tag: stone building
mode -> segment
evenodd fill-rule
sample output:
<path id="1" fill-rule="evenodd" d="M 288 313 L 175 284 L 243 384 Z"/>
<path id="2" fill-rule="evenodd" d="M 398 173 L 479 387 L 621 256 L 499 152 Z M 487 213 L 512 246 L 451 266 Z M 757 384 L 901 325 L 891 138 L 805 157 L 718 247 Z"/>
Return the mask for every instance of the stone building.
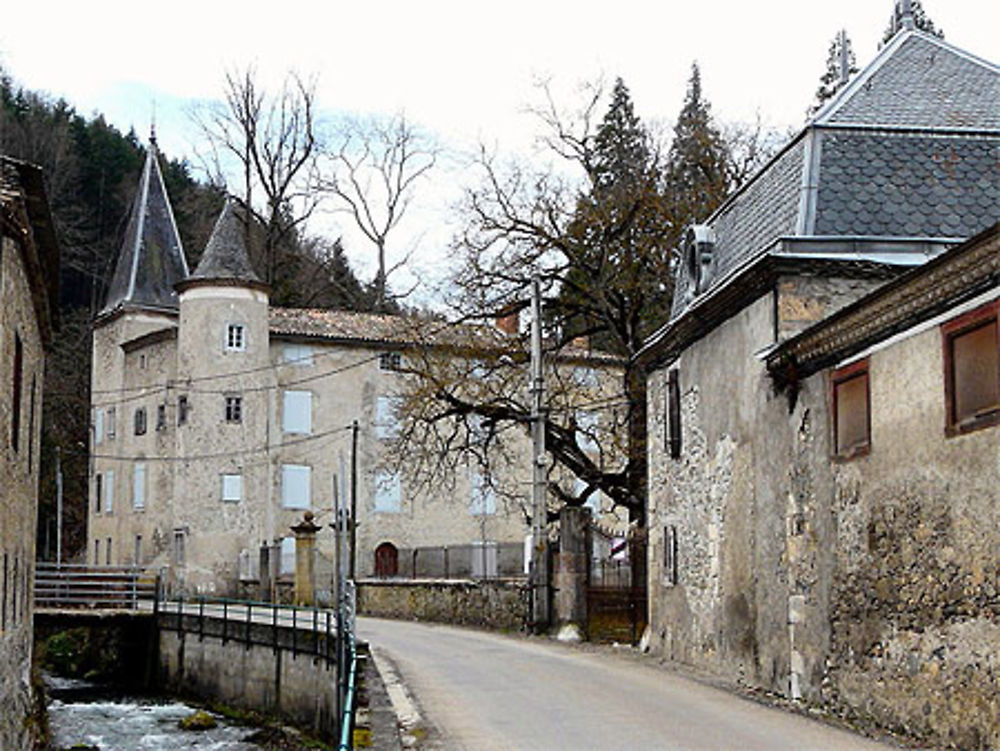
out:
<path id="1" fill-rule="evenodd" d="M 188 270 L 155 155 L 150 148 L 109 297 L 94 329 L 92 469 L 89 520 L 90 560 L 95 563 L 169 568 L 172 585 L 184 591 L 234 595 L 262 576 L 289 575 L 294 569 L 293 527 L 310 510 L 322 527 L 317 539 L 321 573 L 332 567 L 334 477 L 341 500 L 350 497 L 352 423 L 357 420 L 357 576 L 402 574 L 413 569 L 415 548 L 439 548 L 451 575 L 522 573 L 524 541 L 529 529 L 516 497 L 527 498 L 527 439 L 518 432 L 492 480 L 506 484 L 514 501 L 504 502 L 473 465 L 459 466 L 433 486 L 417 482 L 406 463 L 397 473 L 387 451 L 400 427 L 396 407 L 407 376 L 401 372 L 413 352 L 441 351 L 446 357 L 467 358 L 500 344 L 505 335 L 494 327 L 448 327 L 392 316 L 270 306 L 267 289 L 249 264 L 237 203 L 227 203 L 195 271 Z M 281 546 L 261 572 L 261 546 Z"/>
<path id="2" fill-rule="evenodd" d="M 842 89 L 768 165 L 687 236 L 671 318 L 650 346 L 649 579 L 651 643 L 665 654 L 746 683 L 850 711 L 877 722 L 960 742 L 969 747 L 996 745 L 996 654 L 1000 645 L 994 624 L 996 539 L 972 540 L 973 520 L 995 517 L 996 436 L 986 416 L 975 435 L 945 427 L 940 379 L 943 327 L 894 339 L 925 315 L 936 316 L 984 290 L 952 255 L 941 254 L 996 222 L 1000 201 L 1000 68 L 911 27 L 904 26 L 867 67 Z M 849 461 L 831 445 L 834 397 L 860 399 L 859 365 L 852 363 L 840 329 L 823 341 L 833 373 L 806 370 L 786 344 L 804 331 L 824 331 L 843 308 L 879 327 L 885 319 L 878 291 L 918 282 L 889 281 L 941 255 L 935 284 L 946 278 L 960 290 L 911 309 L 904 291 L 891 299 L 904 317 L 878 331 L 885 351 L 870 358 L 871 442 Z M 839 426 L 855 439 L 865 426 L 856 415 Z M 996 244 L 982 237 L 976 247 L 992 260 L 995 277 Z M 975 467 L 984 471 L 981 481 L 967 476 Z M 902 679 L 897 690 L 888 686 L 889 676 Z"/>
<path id="3" fill-rule="evenodd" d="M 0 483 L 3 487 L 0 511 L 0 721 L 0 748 L 14 750 L 32 748 L 27 721 L 31 709 L 32 593 L 35 547 L 44 355 L 51 342 L 57 295 L 59 254 L 39 168 L 0 155 L 0 385 Z"/>

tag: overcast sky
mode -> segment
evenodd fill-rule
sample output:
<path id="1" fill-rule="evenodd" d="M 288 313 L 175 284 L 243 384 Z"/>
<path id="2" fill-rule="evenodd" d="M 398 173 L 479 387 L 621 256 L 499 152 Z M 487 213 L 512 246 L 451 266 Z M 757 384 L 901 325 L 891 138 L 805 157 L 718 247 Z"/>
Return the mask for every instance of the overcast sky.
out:
<path id="1" fill-rule="evenodd" d="M 847 29 L 861 68 L 873 57 L 892 10 L 892 0 L 788 0 L 675 2 L 511 0 L 501 3 L 384 0 L 380 2 L 237 2 L 210 0 L 157 3 L 44 1 L 5 4 L 0 25 L 0 63 L 21 85 L 65 98 L 86 114 L 99 111 L 124 131 L 133 126 L 145 138 L 155 99 L 160 145 L 171 157 L 193 156 L 197 136 L 185 113 L 191 103 L 218 97 L 226 69 L 254 63 L 264 77 L 277 78 L 288 69 L 318 76 L 317 98 L 323 110 L 366 115 L 404 111 L 410 120 L 459 150 L 481 141 L 513 149 L 529 143 L 534 124 L 522 109 L 536 99 L 531 81 L 546 76 L 567 93 L 580 81 L 621 76 L 629 86 L 641 118 L 672 124 L 680 108 L 693 59 L 701 65 L 704 91 L 720 120 L 752 120 L 758 111 L 768 124 L 781 128 L 800 125 L 814 94 L 831 39 L 840 28 Z M 924 0 L 925 9 L 950 42 L 995 62 L 1000 61 L 1000 3 L 995 0 Z M 440 169 L 436 184 L 424 188 L 423 205 L 405 229 L 409 237 L 422 237 L 422 264 L 432 265 L 448 235 L 449 208 L 463 175 Z"/>

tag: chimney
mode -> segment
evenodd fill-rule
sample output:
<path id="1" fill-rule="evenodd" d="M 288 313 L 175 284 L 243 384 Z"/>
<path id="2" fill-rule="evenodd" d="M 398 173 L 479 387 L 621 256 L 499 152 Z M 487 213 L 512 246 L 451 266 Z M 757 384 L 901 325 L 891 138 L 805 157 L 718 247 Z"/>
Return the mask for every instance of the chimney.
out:
<path id="1" fill-rule="evenodd" d="M 901 0 L 901 8 L 900 12 L 901 18 L 901 27 L 906 30 L 913 30 L 915 27 L 915 21 L 912 9 L 911 0 Z"/>
<path id="2" fill-rule="evenodd" d="M 497 314 L 496 321 L 496 327 L 503 333 L 510 336 L 515 336 L 519 333 L 520 323 L 520 308 L 515 305 L 509 305 L 504 308 Z"/>

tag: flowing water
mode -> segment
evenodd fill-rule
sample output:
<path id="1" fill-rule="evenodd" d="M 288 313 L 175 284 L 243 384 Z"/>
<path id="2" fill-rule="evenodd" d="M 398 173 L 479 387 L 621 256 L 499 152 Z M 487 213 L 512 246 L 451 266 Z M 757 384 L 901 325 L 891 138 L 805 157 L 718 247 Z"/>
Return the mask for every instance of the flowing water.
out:
<path id="1" fill-rule="evenodd" d="M 50 684 L 50 693 L 64 698 L 54 698 L 49 705 L 49 717 L 55 748 L 67 748 L 79 743 L 95 746 L 102 751 L 177 751 L 196 750 L 213 751 L 260 751 L 260 746 L 243 741 L 254 729 L 230 725 L 220 716 L 218 728 L 202 731 L 185 731 L 178 728 L 178 721 L 194 712 L 194 708 L 179 702 L 160 702 L 131 698 L 97 698 L 101 693 L 80 682 L 60 682 L 60 688 Z"/>

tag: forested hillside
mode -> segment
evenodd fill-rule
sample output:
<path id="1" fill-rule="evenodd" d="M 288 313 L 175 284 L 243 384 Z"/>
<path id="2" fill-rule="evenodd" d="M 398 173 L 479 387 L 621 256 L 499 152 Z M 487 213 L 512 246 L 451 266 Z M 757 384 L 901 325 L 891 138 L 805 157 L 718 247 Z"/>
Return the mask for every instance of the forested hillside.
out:
<path id="1" fill-rule="evenodd" d="M 21 87 L 0 68 L 0 153 L 38 164 L 44 169 L 46 185 L 62 253 L 59 329 L 47 363 L 44 403 L 43 454 L 39 520 L 39 557 L 55 558 L 56 453 L 59 448 L 64 478 L 65 520 L 63 531 L 64 558 L 84 550 L 88 474 L 87 459 L 89 420 L 91 335 L 92 319 L 100 311 L 114 267 L 147 148 L 134 131 L 122 133 L 97 113 L 86 117 L 70 104 Z M 296 234 L 282 247 L 280 273 L 273 282 L 273 304 L 368 310 L 373 295 L 350 270 L 339 241 Z M 188 163 L 161 153 L 161 167 L 189 265 L 194 268 L 223 201 L 224 188 L 198 180 Z"/>

